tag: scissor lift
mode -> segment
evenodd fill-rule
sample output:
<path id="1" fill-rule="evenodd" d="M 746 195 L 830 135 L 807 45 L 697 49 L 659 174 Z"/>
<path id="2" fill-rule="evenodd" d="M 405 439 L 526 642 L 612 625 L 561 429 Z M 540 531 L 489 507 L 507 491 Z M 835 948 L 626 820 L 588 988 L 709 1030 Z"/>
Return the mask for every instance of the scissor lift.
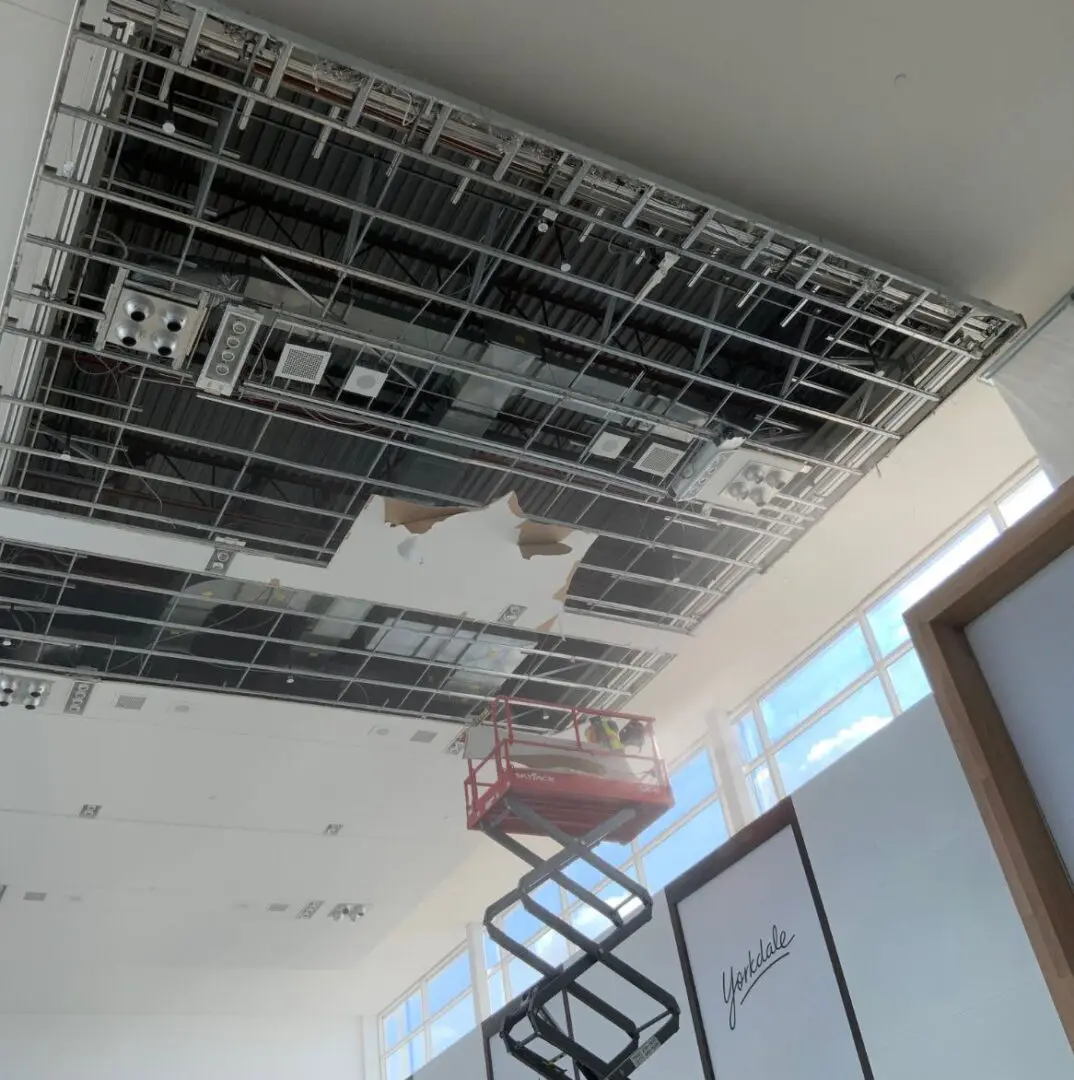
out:
<path id="1" fill-rule="evenodd" d="M 487 721 L 468 733 L 466 796 L 468 828 L 482 831 L 530 866 L 516 888 L 488 907 L 483 923 L 491 940 L 538 972 L 541 978 L 508 1009 L 499 1032 L 509 1053 L 548 1080 L 609 1080 L 627 1077 L 678 1030 L 680 1011 L 674 996 L 614 954 L 616 948 L 652 918 L 652 896 L 637 882 L 597 855 L 594 849 L 603 841 L 629 842 L 674 804 L 666 768 L 657 751 L 650 718 L 583 708 L 560 711 L 565 720 L 552 735 L 519 726 L 530 715 L 548 716 L 549 705 L 501 697 L 492 702 Z M 552 964 L 503 930 L 500 919 L 515 903 L 577 950 L 563 965 Z M 599 916 L 607 931 L 594 938 L 534 899 L 533 892 L 551 880 Z M 584 1044 L 570 1017 L 572 1001 L 589 1010 L 619 1032 L 619 1048 L 610 1056 Z M 598 967 L 634 988 L 627 998 L 651 1002 L 651 1008 L 624 1011 L 580 979 Z M 613 906 L 566 872 L 584 864 L 626 893 L 626 900 Z M 547 858 L 531 850 L 518 836 L 544 836 L 559 844 L 559 852 Z M 630 737 L 622 743 L 608 733 L 616 729 Z M 563 1021 L 552 1014 L 562 1004 Z"/>

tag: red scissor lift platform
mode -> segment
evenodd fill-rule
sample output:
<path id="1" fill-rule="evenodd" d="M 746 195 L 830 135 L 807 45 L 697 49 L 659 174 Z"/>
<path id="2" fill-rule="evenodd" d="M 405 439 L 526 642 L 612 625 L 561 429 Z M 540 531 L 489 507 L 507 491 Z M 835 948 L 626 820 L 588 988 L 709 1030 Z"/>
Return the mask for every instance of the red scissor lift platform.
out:
<path id="1" fill-rule="evenodd" d="M 554 715 L 565 715 L 560 730 L 551 735 L 518 726 L 516 717 L 520 710 L 549 712 L 548 705 L 521 699 L 497 698 L 492 702 L 488 720 L 468 733 L 466 756 L 469 764 L 466 786 L 467 826 L 474 831 L 493 823 L 498 830 L 512 834 L 533 835 L 544 831 L 514 811 L 520 802 L 570 836 L 581 836 L 625 810 L 633 810 L 633 815 L 605 838 L 622 843 L 633 839 L 671 807 L 674 801 L 665 764 L 657 751 L 652 718 L 595 709 L 570 708 Z M 595 739 L 593 732 L 608 732 L 607 724 L 614 725 L 620 745 Z M 630 728 L 638 735 L 627 745 L 620 736 Z"/>
<path id="2" fill-rule="evenodd" d="M 594 849 L 604 841 L 628 843 L 670 808 L 674 801 L 665 764 L 657 751 L 651 718 L 594 709 L 568 708 L 519 699 L 497 698 L 491 704 L 487 719 L 467 733 L 468 772 L 465 783 L 468 828 L 482 831 L 532 867 L 516 888 L 488 907 L 483 924 L 490 939 L 540 973 L 539 981 L 505 1010 L 499 1031 L 509 1053 L 548 1080 L 619 1080 L 628 1076 L 678 1030 L 680 1010 L 674 996 L 614 955 L 615 948 L 652 918 L 652 897 L 642 885 L 598 855 Z M 576 954 L 563 965 L 553 965 L 505 931 L 503 916 L 517 904 L 574 948 Z M 602 918 L 594 922 L 610 929 L 595 939 L 537 901 L 534 893 L 547 882 L 554 882 Z M 633 987 L 632 1002 L 647 999 L 653 1004 L 643 1020 L 627 1014 L 580 979 L 597 966 Z M 611 1056 L 586 1047 L 579 1015 L 586 1009 L 621 1032 L 621 1047 Z M 615 906 L 580 884 L 572 870 L 582 863 L 624 892 L 627 899 Z M 561 845 L 558 853 L 548 858 L 532 851 L 518 836 L 546 836 Z M 576 1016 L 575 1022 L 558 1020 L 551 1007 L 562 999 L 562 1017 Z"/>

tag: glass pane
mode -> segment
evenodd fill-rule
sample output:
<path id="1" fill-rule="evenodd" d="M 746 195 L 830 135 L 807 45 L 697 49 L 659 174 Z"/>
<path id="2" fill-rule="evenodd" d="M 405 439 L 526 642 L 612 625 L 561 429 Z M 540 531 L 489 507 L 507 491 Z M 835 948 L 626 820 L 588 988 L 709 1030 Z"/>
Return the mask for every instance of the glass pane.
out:
<path id="1" fill-rule="evenodd" d="M 386 1049 L 392 1049 L 401 1041 L 405 1034 L 403 1006 L 400 1006 L 383 1020 L 383 1033 L 384 1045 Z"/>
<path id="2" fill-rule="evenodd" d="M 603 875 L 587 863 L 580 860 L 576 860 L 565 868 L 565 873 L 567 877 L 586 888 L 592 889 L 602 880 Z M 614 866 L 621 867 L 632 858 L 632 850 L 629 845 L 619 844 L 607 841 L 600 844 L 594 849 L 594 853 L 600 858 Z"/>
<path id="3" fill-rule="evenodd" d="M 888 667 L 888 674 L 896 694 L 900 707 L 900 711 L 904 711 L 931 693 L 930 685 L 915 650 L 911 649 Z"/>
<path id="4" fill-rule="evenodd" d="M 872 608 L 866 615 L 882 655 L 888 654 L 907 640 L 909 636 L 902 617 L 904 612 L 987 546 L 998 534 L 998 528 L 990 515 L 977 521 L 929 561 L 910 578 Z"/>
<path id="5" fill-rule="evenodd" d="M 754 798 L 758 811 L 763 813 L 777 803 L 779 799 L 769 767 L 765 764 L 757 767 L 747 775 L 747 781 Z"/>
<path id="6" fill-rule="evenodd" d="M 423 1017 L 421 997 L 420 991 L 415 991 L 407 1000 L 404 1006 L 406 1030 L 406 1034 L 410 1034 L 418 1029 L 422 1022 Z"/>
<path id="7" fill-rule="evenodd" d="M 636 844 L 642 848 L 717 790 L 716 783 L 707 751 L 701 750 L 672 772 L 670 778 L 676 804 L 637 837 Z"/>
<path id="8" fill-rule="evenodd" d="M 491 939 L 486 932 L 483 932 L 483 943 L 486 968 L 490 969 L 496 966 L 500 960 L 500 952 L 499 948 Z"/>
<path id="9" fill-rule="evenodd" d="M 520 903 L 505 916 L 502 924 L 505 932 L 517 941 L 526 941 L 543 929 L 544 924 L 524 910 Z M 554 913 L 559 914 L 563 908 L 558 885 L 554 882 L 547 882 L 530 894 L 534 900 Z"/>
<path id="10" fill-rule="evenodd" d="M 575 908 L 570 914 L 569 918 L 572 925 L 590 938 L 596 939 L 612 928 L 612 923 L 608 918 L 589 905 L 583 904 Z M 638 903 L 621 885 L 609 881 L 595 892 L 596 896 L 613 907 L 621 908 L 624 914 L 629 914 L 636 910 Z M 637 869 L 632 865 L 625 869 L 625 873 L 633 880 L 637 881 Z"/>
<path id="11" fill-rule="evenodd" d="M 533 942 L 532 949 L 536 955 L 550 964 L 559 965 L 567 959 L 568 953 L 568 945 L 565 939 L 553 930 L 547 930 Z"/>
<path id="12" fill-rule="evenodd" d="M 510 991 L 512 998 L 516 997 L 538 981 L 539 973 L 517 958 L 513 958 L 508 965 L 507 972 Z"/>
<path id="13" fill-rule="evenodd" d="M 872 659 L 861 628 L 854 625 L 782 682 L 777 688 L 760 701 L 761 711 L 770 740 L 777 741 L 865 672 L 872 664 Z"/>
<path id="14" fill-rule="evenodd" d="M 387 1058 L 387 1080 L 405 1080 L 418 1070 L 425 1062 L 424 1037 L 419 1035 Z"/>
<path id="15" fill-rule="evenodd" d="M 422 1023 L 422 1013 L 420 992 L 415 992 L 407 1001 L 399 1005 L 383 1022 L 383 1028 L 385 1047 L 391 1049 L 398 1045 L 404 1038 L 414 1032 Z"/>
<path id="16" fill-rule="evenodd" d="M 472 993 L 467 995 L 430 1024 L 431 1053 L 434 1057 L 475 1027 L 476 1019 Z"/>
<path id="17" fill-rule="evenodd" d="M 726 840 L 728 835 L 720 802 L 714 802 L 702 810 L 654 847 L 642 860 L 648 889 L 654 892 L 660 889 Z"/>
<path id="18" fill-rule="evenodd" d="M 868 683 L 823 717 L 776 754 L 776 758 L 785 791 L 790 793 L 891 721 L 891 709 L 879 678 Z"/>
<path id="19" fill-rule="evenodd" d="M 503 1007 L 506 1003 L 503 973 L 498 971 L 489 976 L 489 990 L 491 1007 L 494 1012 Z"/>
<path id="20" fill-rule="evenodd" d="M 736 747 L 743 763 L 752 762 L 762 754 L 762 746 L 756 722 L 751 712 L 745 716 L 733 725 Z"/>
<path id="21" fill-rule="evenodd" d="M 1008 495 L 999 501 L 999 510 L 1005 523 L 1008 527 L 1021 518 L 1051 494 L 1054 489 L 1050 481 L 1043 471 L 1037 471 Z"/>
<path id="22" fill-rule="evenodd" d="M 468 954 L 464 952 L 453 960 L 428 982 L 426 989 L 426 1000 L 429 1013 L 434 1015 L 471 986 Z"/>

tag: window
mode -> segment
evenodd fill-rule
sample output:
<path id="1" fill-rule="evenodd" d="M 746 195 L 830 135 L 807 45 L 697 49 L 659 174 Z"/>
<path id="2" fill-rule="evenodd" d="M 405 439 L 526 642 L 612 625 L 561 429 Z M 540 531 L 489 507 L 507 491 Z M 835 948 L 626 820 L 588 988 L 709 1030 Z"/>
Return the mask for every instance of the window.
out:
<path id="1" fill-rule="evenodd" d="M 381 1038 L 385 1080 L 406 1080 L 423 1065 L 475 1027 L 477 1018 L 471 978 L 469 955 L 465 948 L 436 969 L 414 990 L 381 1017 Z"/>
<path id="2" fill-rule="evenodd" d="M 1039 469 L 997 499 L 990 507 L 877 601 L 856 614 L 854 620 L 774 686 L 760 694 L 732 726 L 733 743 L 743 765 L 747 788 L 759 813 L 767 809 L 931 692 L 919 659 L 911 645 L 902 614 L 988 545 L 1002 530 L 1027 513 L 1051 492 L 1053 486 Z"/>
<path id="3" fill-rule="evenodd" d="M 1042 471 L 1037 471 L 998 502 L 999 512 L 1006 526 L 1012 525 L 1045 499 L 1054 489 L 1046 474 Z"/>
<path id="4" fill-rule="evenodd" d="M 760 701 L 760 712 L 770 738 L 779 739 L 872 666 L 872 658 L 861 626 L 854 626 L 847 630 L 791 675 Z"/>
<path id="5" fill-rule="evenodd" d="M 888 675 L 901 710 L 906 710 L 930 693 L 930 687 L 924 671 L 915 651 L 911 648 L 887 668 Z"/>
<path id="6" fill-rule="evenodd" d="M 821 771 L 829 764 L 879 730 L 891 720 L 893 712 L 879 678 L 874 678 L 829 711 L 774 755 L 782 778 L 785 792 L 790 793 Z"/>
<path id="7" fill-rule="evenodd" d="M 919 570 L 890 593 L 867 613 L 867 620 L 882 654 L 887 655 L 909 639 L 902 614 L 940 584 L 985 547 L 999 534 L 1000 526 L 991 515 L 981 518 L 932 558 Z"/>
<path id="8" fill-rule="evenodd" d="M 728 832 L 721 805 L 717 802 L 710 804 L 652 847 L 641 859 L 647 887 L 653 892 L 664 888 L 667 884 L 716 848 L 728 838 Z"/>
<path id="9" fill-rule="evenodd" d="M 491 1006 L 494 1011 L 533 985 L 541 975 L 524 961 L 499 948 L 485 933 L 483 937 L 484 954 Z M 548 929 L 543 923 L 517 904 L 500 917 L 499 924 L 507 935 L 524 944 L 529 950 L 548 963 L 558 965 L 567 959 L 571 946 L 562 936 Z M 569 893 L 552 881 L 543 884 L 531 893 L 532 899 L 559 917 L 567 916 L 570 902 Z"/>

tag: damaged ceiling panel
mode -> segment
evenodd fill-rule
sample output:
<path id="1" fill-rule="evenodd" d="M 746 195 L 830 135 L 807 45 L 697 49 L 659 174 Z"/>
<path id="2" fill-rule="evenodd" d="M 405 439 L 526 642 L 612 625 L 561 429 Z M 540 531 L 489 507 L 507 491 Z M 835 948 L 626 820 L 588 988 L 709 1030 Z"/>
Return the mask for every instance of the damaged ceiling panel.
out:
<path id="1" fill-rule="evenodd" d="M 86 519 L 144 537 L 123 559 L 45 538 L 0 547 L 1 621 L 16 663 L 463 720 L 496 691 L 559 704 L 621 705 L 667 662 L 668 652 L 629 635 L 686 635 L 745 577 L 770 565 L 875 463 L 1018 331 L 1019 319 L 592 156 L 275 30 L 178 3 L 113 0 L 104 18 L 76 20 L 6 306 L 0 358 L 18 369 L 0 394 L 3 494 L 10 507 Z M 162 537 L 203 545 L 206 572 L 168 560 Z M 283 569 L 260 577 L 251 568 L 275 561 Z"/>

